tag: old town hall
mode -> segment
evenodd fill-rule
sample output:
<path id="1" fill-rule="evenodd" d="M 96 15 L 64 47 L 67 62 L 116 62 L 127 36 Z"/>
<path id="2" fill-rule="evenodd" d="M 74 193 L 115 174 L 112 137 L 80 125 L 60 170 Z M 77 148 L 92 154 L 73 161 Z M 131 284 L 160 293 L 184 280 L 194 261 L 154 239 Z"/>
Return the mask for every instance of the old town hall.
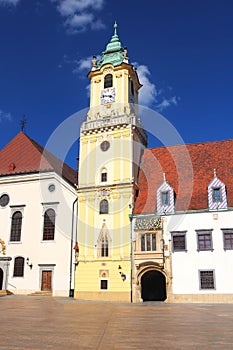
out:
<path id="1" fill-rule="evenodd" d="M 45 291 L 53 295 L 72 296 L 77 299 L 132 302 L 151 301 L 186 302 L 233 302 L 233 281 L 231 277 L 233 262 L 233 140 L 152 148 L 147 148 L 147 133 L 141 122 L 138 99 L 142 87 L 135 67 L 130 63 L 126 47 L 122 46 L 115 23 L 113 35 L 99 59 L 93 55 L 92 66 L 88 76 L 90 80 L 90 108 L 80 130 L 79 166 L 77 179 L 74 170 L 65 165 L 59 171 L 60 161 L 23 133 L 16 136 L 0 153 L 0 242 L 2 249 L 0 255 L 0 288 L 9 292 L 33 294 Z M 46 199 L 41 200 L 39 185 L 42 181 Z M 36 219 L 37 224 L 31 233 L 31 228 Z"/>

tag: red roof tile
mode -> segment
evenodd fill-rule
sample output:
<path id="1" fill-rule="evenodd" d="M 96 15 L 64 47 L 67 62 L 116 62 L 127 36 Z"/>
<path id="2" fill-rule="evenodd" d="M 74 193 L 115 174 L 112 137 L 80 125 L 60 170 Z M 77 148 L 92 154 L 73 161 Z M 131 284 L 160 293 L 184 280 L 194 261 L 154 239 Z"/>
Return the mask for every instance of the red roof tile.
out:
<path id="1" fill-rule="evenodd" d="M 170 186 L 174 189 L 176 197 L 176 210 L 196 210 L 208 208 L 208 195 L 207 188 L 214 176 L 214 170 L 216 168 L 217 176 L 226 186 L 229 206 L 233 206 L 233 140 L 226 140 L 228 141 L 209 142 L 197 144 L 183 145 L 146 149 L 142 157 L 139 176 L 139 194 L 136 200 L 134 211 L 135 214 L 144 213 L 151 213 L 156 211 L 156 194 L 157 190 L 163 182 L 163 173 L 165 173 L 166 179 Z"/>
<path id="2" fill-rule="evenodd" d="M 77 173 L 73 169 L 49 152 L 36 142 L 30 138 L 22 132 L 19 132 L 0 152 L 0 176 L 1 176 L 30 173 L 35 173 L 49 171 L 54 171 L 61 176 L 70 183 L 73 184 L 77 183 Z"/>

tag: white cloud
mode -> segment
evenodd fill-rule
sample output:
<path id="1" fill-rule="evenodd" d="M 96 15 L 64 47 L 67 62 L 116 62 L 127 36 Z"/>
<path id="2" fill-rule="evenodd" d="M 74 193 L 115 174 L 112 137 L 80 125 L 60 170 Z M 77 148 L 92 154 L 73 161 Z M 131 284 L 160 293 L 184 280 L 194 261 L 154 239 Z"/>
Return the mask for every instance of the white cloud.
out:
<path id="1" fill-rule="evenodd" d="M 86 72 L 90 71 L 92 64 L 92 56 L 88 56 L 88 57 L 83 58 L 79 60 L 78 60 L 71 62 L 75 64 L 75 68 L 73 69 L 73 73 L 83 75 L 83 72 L 88 73 Z M 100 56 L 97 56 L 97 60 L 101 59 L 100 58 Z"/>
<path id="2" fill-rule="evenodd" d="M 89 8 L 90 9 L 91 8 L 94 10 L 98 10 L 102 9 L 104 1 L 105 0 L 55 0 L 56 1 L 52 0 L 53 1 L 58 3 L 58 4 L 57 8 L 61 15 L 64 16 L 72 16 L 78 12 L 82 12 Z"/>
<path id="3" fill-rule="evenodd" d="M 175 96 L 174 96 L 170 98 L 164 98 L 161 102 L 156 105 L 156 109 L 159 111 L 162 111 L 167 108 L 173 105 L 175 105 L 175 107 L 178 103 L 179 98 Z"/>
<path id="4" fill-rule="evenodd" d="M 0 0 L 0 5 L 14 5 L 14 6 L 18 4 L 20 0 Z"/>
<path id="5" fill-rule="evenodd" d="M 164 89 L 158 89 L 156 85 L 155 84 L 151 82 L 150 78 L 151 74 L 147 66 L 145 65 L 140 65 L 137 63 L 133 63 L 133 64 L 137 69 L 139 80 L 143 86 L 140 90 L 139 93 L 139 104 L 144 105 L 150 107 L 155 107 L 156 110 L 161 112 L 162 111 L 167 108 L 173 105 L 177 105 L 178 103 L 179 98 L 175 96 L 173 96 L 169 97 L 165 96 L 165 92 Z M 172 87 L 168 86 L 169 93 L 171 93 Z"/>
<path id="6" fill-rule="evenodd" d="M 95 16 L 95 11 L 102 10 L 103 6 L 105 0 L 52 0 L 50 1 L 57 4 L 57 10 L 60 14 L 62 16 L 66 18 L 65 22 L 65 26 L 67 27 L 69 32 L 74 33 L 87 30 L 87 28 L 95 29 L 95 30 L 104 28 L 105 27 L 102 21 Z"/>
<path id="7" fill-rule="evenodd" d="M 139 104 L 145 105 L 147 106 L 152 105 L 155 100 L 156 100 L 158 93 L 155 84 L 154 84 L 149 80 L 150 74 L 150 72 L 147 66 L 143 65 L 139 65 L 136 63 L 132 63 L 137 67 L 137 71 L 139 79 L 139 80 L 143 86 L 140 90 L 139 95 Z"/>
<path id="8" fill-rule="evenodd" d="M 93 14 L 89 13 L 82 13 L 80 14 L 76 14 L 71 17 L 68 17 L 66 21 L 65 20 L 65 25 L 71 29 L 75 30 L 76 31 L 84 31 L 89 24 L 92 23 L 92 22 L 94 18 Z"/>
<path id="9" fill-rule="evenodd" d="M 91 62 L 92 58 L 90 55 L 89 57 L 83 58 L 77 61 L 76 62 L 76 67 L 73 71 L 73 73 L 80 73 L 78 72 L 82 71 L 86 70 L 87 71 L 91 69 Z"/>
<path id="10" fill-rule="evenodd" d="M 12 119 L 11 113 L 7 112 L 9 113 L 3 112 L 5 111 L 0 110 L 0 123 L 4 121 L 11 121 Z"/>

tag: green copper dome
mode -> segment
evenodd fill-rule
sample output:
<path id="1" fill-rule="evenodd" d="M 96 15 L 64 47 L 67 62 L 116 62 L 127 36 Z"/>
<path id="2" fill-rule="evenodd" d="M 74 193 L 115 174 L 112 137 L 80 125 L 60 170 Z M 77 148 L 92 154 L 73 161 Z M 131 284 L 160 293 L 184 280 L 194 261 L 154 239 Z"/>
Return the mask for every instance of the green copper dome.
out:
<path id="1" fill-rule="evenodd" d="M 109 42 L 106 47 L 106 50 L 102 52 L 102 56 L 101 60 L 97 62 L 96 67 L 98 69 L 100 69 L 103 65 L 108 64 L 112 64 L 113 66 L 117 66 L 121 64 L 124 60 L 125 63 L 126 55 L 126 49 L 123 48 L 119 38 L 117 34 L 117 25 L 115 21 L 114 28 L 114 34 Z"/>

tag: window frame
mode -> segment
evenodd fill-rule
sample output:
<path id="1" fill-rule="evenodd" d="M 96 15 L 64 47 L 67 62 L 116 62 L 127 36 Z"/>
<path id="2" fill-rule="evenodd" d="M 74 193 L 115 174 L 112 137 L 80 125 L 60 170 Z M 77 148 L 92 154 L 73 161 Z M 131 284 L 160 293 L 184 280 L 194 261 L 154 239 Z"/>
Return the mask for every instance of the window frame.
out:
<path id="1" fill-rule="evenodd" d="M 102 278 L 100 280 L 100 290 L 103 291 L 110 289 L 109 288 L 109 286 L 108 279 Z M 106 284 L 106 288 L 102 288 L 102 282 L 105 282 Z"/>
<path id="2" fill-rule="evenodd" d="M 209 270 L 205 269 L 206 270 L 202 269 L 200 270 L 198 270 L 199 280 L 199 290 L 207 290 L 205 291 L 212 290 L 216 290 L 216 285 L 215 270 L 213 269 L 207 269 Z M 207 288 L 203 288 L 202 283 L 202 279 L 201 274 L 203 273 L 207 273 L 210 272 L 212 273 L 212 283 L 213 287 L 208 288 L 207 286 Z"/>
<path id="3" fill-rule="evenodd" d="M 173 254 L 175 252 L 187 252 L 187 242 L 186 235 L 187 231 L 173 231 L 171 232 L 172 244 L 172 250 Z M 174 238 L 177 237 L 184 237 L 184 249 L 179 248 L 175 248 L 174 245 Z"/>
<path id="4" fill-rule="evenodd" d="M 107 182 L 107 177 L 108 173 L 107 175 L 107 170 L 105 167 L 103 170 L 102 168 L 101 175 L 101 182 Z"/>
<path id="5" fill-rule="evenodd" d="M 25 262 L 25 258 L 21 256 L 18 256 L 14 258 L 13 276 L 14 278 L 17 277 L 24 277 L 24 272 Z M 21 261 L 22 263 L 22 264 L 17 266 L 16 263 L 17 261 Z"/>
<path id="6" fill-rule="evenodd" d="M 107 199 L 102 199 L 99 204 L 99 214 L 101 215 L 105 215 L 109 214 L 109 203 Z"/>
<path id="7" fill-rule="evenodd" d="M 214 203 L 221 203 L 222 201 L 222 189 L 219 185 L 219 187 L 212 187 L 212 198 Z M 220 191 L 219 192 L 219 200 L 216 200 L 215 193 L 216 190 Z"/>
<path id="8" fill-rule="evenodd" d="M 43 215 L 44 219 L 43 220 L 43 224 L 42 241 L 45 242 L 50 242 L 55 240 L 55 236 L 56 218 L 56 212 L 54 209 L 54 208 L 49 207 L 48 209 L 47 207 Z M 52 222 L 47 213 L 49 211 L 53 211 L 54 214 L 53 219 L 54 217 L 54 222 Z M 52 230 L 52 232 L 45 232 L 45 230 L 49 230 L 48 231 Z M 50 221 L 46 222 L 48 216 Z M 49 237 L 50 234 L 51 236 L 51 238 L 47 238 Z"/>
<path id="9" fill-rule="evenodd" d="M 109 73 L 105 75 L 104 80 L 104 89 L 113 87 L 113 74 Z"/>
<path id="10" fill-rule="evenodd" d="M 99 243 L 99 250 L 100 254 L 98 255 L 101 257 L 105 257 L 103 258 L 109 257 L 109 240 L 106 234 L 102 236 Z"/>
<path id="11" fill-rule="evenodd" d="M 143 252 L 153 252 L 157 251 L 157 234 L 153 232 L 144 232 L 140 234 L 140 251 Z M 144 241 L 144 249 L 142 249 L 142 241 Z M 155 249 L 153 249 L 153 242 L 155 242 Z M 149 244 L 150 248 L 151 249 L 147 249 Z M 154 239 L 153 241 L 153 237 L 154 235 Z M 148 239 L 149 237 L 149 241 Z"/>
<path id="12" fill-rule="evenodd" d="M 9 205 L 10 201 L 10 197 L 8 193 L 2 193 L 0 196 L 0 208 L 4 209 L 5 208 Z M 3 200 L 6 199 L 8 200 Z"/>
<path id="13" fill-rule="evenodd" d="M 169 206 L 170 202 L 170 195 L 169 190 L 164 190 L 162 191 L 161 192 L 161 204 L 164 208 L 165 207 Z M 166 194 L 166 200 L 165 202 L 164 197 Z"/>
<path id="14" fill-rule="evenodd" d="M 197 240 L 197 250 L 198 252 L 203 251 L 211 251 L 215 250 L 213 248 L 213 242 L 212 233 L 213 229 L 205 229 L 201 230 L 196 230 Z M 203 249 L 200 248 L 200 241 L 199 237 L 202 235 L 208 236 L 207 235 L 210 237 L 210 247 Z M 205 239 L 204 241 L 206 241 Z"/>
<path id="15" fill-rule="evenodd" d="M 233 250 L 233 229 L 220 229 L 222 230 L 223 238 L 223 248 L 225 251 L 228 250 Z M 226 247 L 226 242 L 225 235 L 228 235 L 226 234 L 231 235 L 232 235 L 231 240 L 230 238 L 231 243 L 231 247 L 229 248 L 230 247 Z"/>
<path id="16" fill-rule="evenodd" d="M 11 229 L 10 234 L 9 243 L 21 243 L 22 229 L 22 224 L 23 214 L 21 210 L 17 210 L 13 212 L 11 218 Z M 20 214 L 20 216 L 19 218 L 15 218 L 15 216 L 18 214 Z M 20 222 L 17 222 L 18 221 Z"/>

